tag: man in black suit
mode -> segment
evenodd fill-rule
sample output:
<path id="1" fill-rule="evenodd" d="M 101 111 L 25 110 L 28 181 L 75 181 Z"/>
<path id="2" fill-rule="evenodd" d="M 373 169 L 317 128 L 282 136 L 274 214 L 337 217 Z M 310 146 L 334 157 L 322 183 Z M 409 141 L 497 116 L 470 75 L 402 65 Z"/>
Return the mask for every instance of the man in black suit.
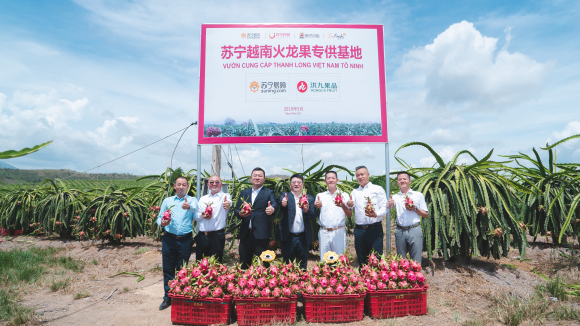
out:
<path id="1" fill-rule="evenodd" d="M 265 171 L 258 167 L 251 172 L 251 180 L 253 187 L 242 191 L 234 212 L 235 216 L 242 219 L 240 231 L 240 242 L 239 247 L 240 261 L 243 269 L 247 269 L 251 265 L 254 255 L 258 256 L 264 251 L 268 249 L 269 240 L 271 231 L 271 223 L 270 218 L 275 212 L 278 206 L 275 196 L 273 191 L 263 187 L 265 180 Z M 242 209 L 242 205 L 244 201 L 252 205 L 252 209 L 250 213 L 245 213 Z"/>
<path id="2" fill-rule="evenodd" d="M 312 196 L 307 196 L 307 200 L 301 208 L 299 202 L 303 189 L 303 177 L 299 174 L 293 174 L 290 179 L 291 192 L 280 194 L 278 201 L 281 205 L 282 213 L 282 219 L 280 224 L 282 245 L 282 255 L 285 263 L 298 259 L 300 262 L 301 269 L 306 270 L 308 261 L 309 247 L 312 241 L 310 220 L 316 220 L 316 214 L 314 208 L 314 200 Z"/>

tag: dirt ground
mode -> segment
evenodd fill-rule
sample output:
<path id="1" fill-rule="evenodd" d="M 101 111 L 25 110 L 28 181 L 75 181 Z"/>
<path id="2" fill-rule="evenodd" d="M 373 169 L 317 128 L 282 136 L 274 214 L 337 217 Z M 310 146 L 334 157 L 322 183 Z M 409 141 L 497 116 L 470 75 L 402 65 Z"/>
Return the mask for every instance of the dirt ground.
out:
<path id="1" fill-rule="evenodd" d="M 71 272 L 61 275 L 47 275 L 39 285 L 26 291 L 21 298 L 21 304 L 32 308 L 38 314 L 32 324 L 55 325 L 171 325 L 171 309 L 158 310 L 163 294 L 161 263 L 161 244 L 144 237 L 128 241 L 116 246 L 98 241 L 65 241 L 57 238 L 20 236 L 9 239 L 3 235 L 0 250 L 9 250 L 15 247 L 25 248 L 32 245 L 42 247 L 49 246 L 67 248 L 62 254 L 86 261 L 84 272 L 75 274 Z M 566 252 L 561 248 L 555 248 L 539 240 L 528 247 L 524 261 L 519 261 L 519 251 L 511 250 L 509 256 L 498 261 L 481 258 L 473 259 L 471 264 L 445 262 L 438 257 L 429 262 L 424 255 L 424 270 L 430 287 L 428 291 L 428 314 L 421 316 L 412 316 L 382 320 L 374 320 L 365 315 L 365 319 L 352 325 L 458 325 L 470 321 L 477 321 L 483 325 L 501 324 L 490 311 L 493 304 L 493 297 L 505 293 L 510 293 L 523 298 L 534 293 L 536 285 L 545 281 L 531 270 L 535 269 L 549 276 L 562 273 L 579 275 L 579 266 L 558 270 L 559 252 Z M 72 278 L 72 283 L 64 290 L 52 292 L 49 285 L 52 280 L 67 277 Z M 146 277 L 140 282 L 136 282 L 137 276 L 127 275 L 111 276 L 124 271 L 137 272 Z M 80 292 L 88 292 L 88 297 L 75 300 L 73 295 Z M 350 254 L 354 255 L 353 236 L 348 239 Z M 319 255 L 310 255 L 309 267 L 318 259 Z M 580 324 L 566 321 L 553 324 L 562 325 Z M 301 315 L 297 324 L 307 324 Z M 297 311 L 303 311 L 299 302 Z M 190 260 L 195 259 L 195 249 Z M 394 234 L 390 243 L 394 244 Z"/>

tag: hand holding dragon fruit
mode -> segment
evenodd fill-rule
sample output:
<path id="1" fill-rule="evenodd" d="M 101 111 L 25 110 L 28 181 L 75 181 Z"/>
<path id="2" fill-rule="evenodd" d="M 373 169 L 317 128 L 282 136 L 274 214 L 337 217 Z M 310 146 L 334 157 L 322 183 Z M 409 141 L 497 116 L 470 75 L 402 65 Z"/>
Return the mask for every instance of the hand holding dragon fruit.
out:
<path id="1" fill-rule="evenodd" d="M 252 210 L 252 205 L 244 201 L 243 201 L 242 205 L 241 212 L 243 212 L 246 216 L 251 214 Z"/>
<path id="2" fill-rule="evenodd" d="M 214 207 L 210 206 L 214 204 L 211 202 L 209 203 L 208 203 L 204 212 L 204 214 L 206 219 L 210 219 L 212 216 L 213 212 L 213 208 Z"/>
<path id="3" fill-rule="evenodd" d="M 367 203 L 365 207 L 365 213 L 366 215 L 370 215 L 370 214 L 374 213 L 374 207 L 373 205 L 370 197 L 365 197 L 365 198 L 367 201 Z"/>
<path id="4" fill-rule="evenodd" d="M 407 208 L 411 208 L 414 204 L 413 200 L 410 197 L 408 193 L 406 194 L 405 195 L 405 205 Z"/>
<path id="5" fill-rule="evenodd" d="M 172 205 L 163 213 L 162 222 L 167 222 L 171 221 L 171 216 L 172 216 L 171 212 L 171 208 L 175 206 L 173 205 Z"/>
<path id="6" fill-rule="evenodd" d="M 343 203 L 343 199 L 340 193 L 338 191 L 334 199 L 334 202 L 337 207 L 341 207 Z"/>
<path id="7" fill-rule="evenodd" d="M 301 209 L 305 209 L 303 208 L 308 205 L 308 199 L 306 194 L 302 194 L 299 198 L 298 205 Z"/>

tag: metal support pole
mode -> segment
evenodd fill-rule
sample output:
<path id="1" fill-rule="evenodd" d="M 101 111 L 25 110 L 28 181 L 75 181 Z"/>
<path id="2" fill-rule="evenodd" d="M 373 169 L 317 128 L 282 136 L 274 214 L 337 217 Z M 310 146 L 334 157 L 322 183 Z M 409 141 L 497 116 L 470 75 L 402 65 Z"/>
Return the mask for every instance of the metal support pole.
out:
<path id="1" fill-rule="evenodd" d="M 198 201 L 200 200 L 201 194 L 201 145 L 197 144 L 197 168 L 196 172 L 197 176 L 196 179 L 196 192 Z"/>
<path id="2" fill-rule="evenodd" d="M 389 144 L 385 142 L 385 155 L 386 187 L 386 191 L 387 201 L 390 197 L 390 175 L 389 152 Z M 386 252 L 387 256 L 390 252 L 391 246 L 391 224 L 390 209 L 387 209 L 386 220 L 387 218 L 386 225 Z"/>

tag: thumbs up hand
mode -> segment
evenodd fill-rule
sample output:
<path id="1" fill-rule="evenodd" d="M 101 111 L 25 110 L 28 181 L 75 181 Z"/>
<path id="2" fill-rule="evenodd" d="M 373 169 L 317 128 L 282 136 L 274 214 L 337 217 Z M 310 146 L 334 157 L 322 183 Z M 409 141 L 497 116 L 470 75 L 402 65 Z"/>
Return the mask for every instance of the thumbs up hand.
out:
<path id="1" fill-rule="evenodd" d="M 229 210 L 231 206 L 231 202 L 228 201 L 228 197 L 226 195 L 223 203 L 223 205 L 222 205 L 225 210 Z"/>
<path id="2" fill-rule="evenodd" d="M 354 202 L 350 194 L 349 196 L 349 200 L 347 202 L 347 206 L 352 208 L 354 206 Z"/>
<path id="3" fill-rule="evenodd" d="M 393 200 L 392 196 L 391 194 L 389 201 L 388 202 L 388 207 L 389 209 L 393 208 L 394 204 L 395 206 L 394 198 Z"/>
<path id="4" fill-rule="evenodd" d="M 316 208 L 320 208 L 322 207 L 322 203 L 319 198 L 319 196 L 317 196 L 317 198 L 314 204 L 314 205 Z"/>
<path id="5" fill-rule="evenodd" d="M 182 205 L 182 209 L 185 209 L 186 210 L 190 208 L 190 203 L 189 205 L 187 198 L 187 194 L 185 197 L 185 200 L 183 204 Z"/>
<path id="6" fill-rule="evenodd" d="M 265 210 L 266 214 L 268 215 L 272 215 L 275 211 L 274 207 L 272 207 L 270 201 L 268 201 L 268 205 L 266 209 Z"/>
<path id="7" fill-rule="evenodd" d="M 287 193 L 285 193 L 285 195 L 284 200 L 283 198 L 281 204 L 283 207 L 287 207 L 288 200 L 287 197 Z"/>

